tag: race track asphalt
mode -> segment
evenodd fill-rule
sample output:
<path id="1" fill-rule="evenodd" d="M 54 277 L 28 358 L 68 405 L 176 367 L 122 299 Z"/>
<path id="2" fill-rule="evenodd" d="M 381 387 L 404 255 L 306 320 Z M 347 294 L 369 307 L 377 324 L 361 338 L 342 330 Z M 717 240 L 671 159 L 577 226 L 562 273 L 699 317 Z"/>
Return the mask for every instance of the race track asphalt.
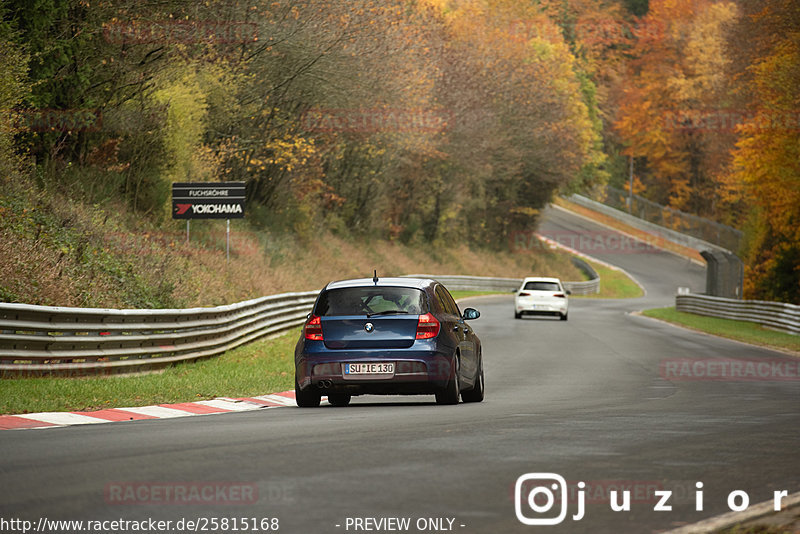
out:
<path id="1" fill-rule="evenodd" d="M 471 300 L 483 316 L 472 324 L 483 341 L 487 391 L 484 403 L 436 406 L 432 397 L 358 397 L 349 408 L 287 408 L 187 418 L 0 432 L 0 518 L 110 520 L 225 518 L 279 518 L 279 533 L 397 532 L 392 530 L 356 530 L 347 518 L 411 518 L 410 532 L 447 531 L 415 528 L 419 518 L 452 518 L 454 531 L 468 533 L 545 532 L 603 533 L 656 532 L 729 511 L 727 497 L 732 490 L 746 490 L 752 504 L 772 498 L 773 490 L 800 491 L 800 382 L 764 378 L 749 381 L 664 379 L 665 364 L 682 359 L 722 358 L 758 362 L 786 359 L 785 355 L 676 328 L 629 312 L 673 303 L 677 286 L 705 289 L 704 268 L 664 251 L 586 250 L 634 275 L 648 291 L 644 298 L 624 300 L 571 299 L 569 322 L 543 318 L 513 319 L 511 294 Z M 515 517 L 514 486 L 518 477 L 527 473 L 556 473 L 574 487 L 579 480 L 587 483 L 585 518 L 572 520 L 578 506 L 575 492 L 566 501 L 568 516 L 560 526 L 526 527 Z M 223 487 L 227 483 L 255 491 L 252 500 L 221 491 L 199 504 L 178 504 L 164 500 L 167 487 Z M 560 210 L 548 210 L 541 231 L 607 236 L 611 231 Z M 607 492 L 615 487 L 632 491 L 631 511 L 610 512 Z M 672 491 L 672 511 L 655 511 L 654 489 Z M 119 496 L 144 485 L 144 502 L 119 502 Z M 561 503 L 538 515 L 524 502 L 521 508 L 534 520 L 557 515 Z M 704 510 L 695 512 L 695 482 L 703 481 Z M 227 529 L 207 527 L 213 532 L 234 532 L 230 521 Z"/>

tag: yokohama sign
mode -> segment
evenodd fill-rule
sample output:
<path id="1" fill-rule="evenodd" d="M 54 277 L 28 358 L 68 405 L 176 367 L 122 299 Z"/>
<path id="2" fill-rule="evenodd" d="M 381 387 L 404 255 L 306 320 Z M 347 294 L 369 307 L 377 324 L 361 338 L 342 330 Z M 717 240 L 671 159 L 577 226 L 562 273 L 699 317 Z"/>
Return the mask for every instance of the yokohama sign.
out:
<path id="1" fill-rule="evenodd" d="M 210 182 L 206 183 L 173 183 L 172 190 L 172 219 L 231 219 L 244 217 L 245 189 L 245 182 L 235 182 L 215 183 Z"/>

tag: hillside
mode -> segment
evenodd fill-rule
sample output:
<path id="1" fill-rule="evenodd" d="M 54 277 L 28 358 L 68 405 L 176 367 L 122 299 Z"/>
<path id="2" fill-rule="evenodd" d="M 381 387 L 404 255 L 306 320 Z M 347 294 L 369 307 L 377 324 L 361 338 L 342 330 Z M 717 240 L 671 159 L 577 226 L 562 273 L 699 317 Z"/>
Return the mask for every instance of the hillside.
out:
<path id="1" fill-rule="evenodd" d="M 142 308 L 214 306 L 287 291 L 320 289 L 329 280 L 369 275 L 376 268 L 381 275 L 420 273 L 521 277 L 529 274 L 556 275 L 566 279 L 583 279 L 565 254 L 541 250 L 524 254 L 471 248 L 466 244 L 448 247 L 441 244 L 403 244 L 396 240 L 336 235 L 322 225 L 311 229 L 312 238 L 303 239 L 296 233 L 265 228 L 246 220 L 232 221 L 230 263 L 225 262 L 225 221 L 194 221 L 188 245 L 183 222 L 167 220 L 158 225 L 146 216 L 134 214 L 119 197 L 96 202 L 75 199 L 76 195 L 54 189 L 6 183 L 0 187 L 0 300 L 33 304 L 89 307 Z"/>

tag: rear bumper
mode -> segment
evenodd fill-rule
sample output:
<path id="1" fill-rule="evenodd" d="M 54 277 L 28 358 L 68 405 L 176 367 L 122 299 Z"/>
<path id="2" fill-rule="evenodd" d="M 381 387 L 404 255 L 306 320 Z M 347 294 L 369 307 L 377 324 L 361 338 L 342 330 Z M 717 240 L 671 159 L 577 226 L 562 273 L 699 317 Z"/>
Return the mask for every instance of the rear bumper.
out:
<path id="1" fill-rule="evenodd" d="M 352 395 L 369 394 L 432 394 L 444 388 L 455 372 L 452 358 L 441 353 L 429 350 L 393 350 L 358 350 L 315 353 L 311 352 L 298 352 L 295 356 L 295 368 L 297 384 L 303 390 L 310 388 L 318 389 L 324 394 L 330 392 L 346 392 Z M 390 375 L 346 375 L 344 371 L 344 363 L 394 362 L 395 372 Z"/>
<path id="2" fill-rule="evenodd" d="M 549 316 L 559 316 L 566 315 L 566 312 L 552 311 L 533 310 L 529 311 L 525 310 L 521 310 L 523 311 L 517 312 L 521 315 Z"/>
<path id="3" fill-rule="evenodd" d="M 568 305 L 565 303 L 557 303 L 551 304 L 537 304 L 536 305 L 520 304 L 515 304 L 515 311 L 522 314 L 541 315 L 557 315 L 566 314 L 568 311 Z"/>

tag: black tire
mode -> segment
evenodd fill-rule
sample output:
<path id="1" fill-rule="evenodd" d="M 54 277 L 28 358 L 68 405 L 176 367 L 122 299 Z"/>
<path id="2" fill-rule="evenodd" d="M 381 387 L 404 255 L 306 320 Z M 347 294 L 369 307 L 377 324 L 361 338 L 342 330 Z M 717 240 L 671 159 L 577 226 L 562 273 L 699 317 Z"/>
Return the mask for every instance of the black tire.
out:
<path id="1" fill-rule="evenodd" d="M 482 363 L 476 377 L 475 386 L 469 390 L 461 393 L 461 398 L 464 403 L 481 402 L 484 398 L 484 372 L 483 372 Z"/>
<path id="2" fill-rule="evenodd" d="M 321 394 L 310 387 L 305 390 L 301 390 L 295 381 L 295 393 L 297 406 L 303 408 L 319 407 L 321 400 Z"/>
<path id="3" fill-rule="evenodd" d="M 454 375 L 448 383 L 446 387 L 435 394 L 436 398 L 436 403 L 442 405 L 453 405 L 458 404 L 460 395 L 460 389 L 458 377 L 458 369 L 456 369 Z"/>
<path id="4" fill-rule="evenodd" d="M 328 396 L 328 401 L 332 406 L 339 407 L 343 407 L 348 406 L 351 400 L 352 396 L 346 393 L 329 393 Z"/>
<path id="5" fill-rule="evenodd" d="M 568 319 L 568 314 L 561 314 L 560 316 L 560 320 L 565 321 L 569 320 Z"/>
<path id="6" fill-rule="evenodd" d="M 517 319 L 521 319 L 522 315 L 521 313 L 515 312 L 514 316 L 516 320 Z"/>

